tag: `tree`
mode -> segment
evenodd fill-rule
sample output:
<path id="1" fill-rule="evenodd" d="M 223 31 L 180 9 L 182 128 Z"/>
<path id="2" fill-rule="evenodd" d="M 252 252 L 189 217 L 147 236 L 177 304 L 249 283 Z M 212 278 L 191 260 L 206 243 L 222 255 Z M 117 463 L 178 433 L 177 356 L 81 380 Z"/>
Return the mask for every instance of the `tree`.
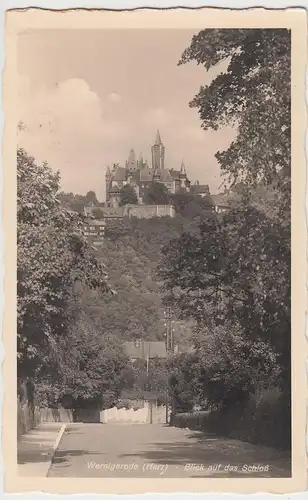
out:
<path id="1" fill-rule="evenodd" d="M 174 207 L 176 212 L 180 214 L 184 217 L 189 219 L 193 219 L 197 217 L 201 217 L 207 213 L 205 212 L 212 212 L 214 205 L 212 200 L 208 196 L 204 199 L 200 196 L 187 192 L 183 193 L 179 192 L 172 195 L 172 203 Z"/>
<path id="2" fill-rule="evenodd" d="M 86 195 L 74 194 L 72 192 L 68 193 L 62 191 L 58 193 L 58 198 L 61 202 L 62 206 L 70 210 L 75 211 L 80 214 L 83 214 L 85 205 L 93 204 L 93 205 L 97 206 L 99 202 L 98 201 L 96 195 L 94 191 L 88 191 Z"/>
<path id="3" fill-rule="evenodd" d="M 97 256 L 103 259 L 108 271 L 109 280 L 113 287 L 117 291 L 117 295 L 101 295 L 95 291 L 87 292 L 83 300 L 83 304 L 87 309 L 89 317 L 96 317 L 100 322 L 102 329 L 122 340 L 132 340 L 142 338 L 146 340 L 163 340 L 165 331 L 164 322 L 164 308 L 162 302 L 159 281 L 156 271 L 160 256 L 161 245 L 168 243 L 169 239 L 180 234 L 184 227 L 189 226 L 190 222 L 180 216 L 173 217 L 167 217 L 146 219 L 126 218 L 122 220 L 108 220 L 105 233 L 104 246 L 97 249 Z M 186 338 L 190 335 L 191 329 L 185 328 L 186 322 L 177 328 L 177 332 L 181 331 L 182 336 Z"/>
<path id="4" fill-rule="evenodd" d="M 281 363 L 285 366 L 289 366 L 290 334 L 290 238 L 289 227 L 281 226 L 279 217 L 270 218 L 264 213 L 247 203 L 243 206 L 237 207 L 220 217 L 204 220 L 199 226 L 199 234 L 183 234 L 178 240 L 174 239 L 163 250 L 163 258 L 160 268 L 160 274 L 163 280 L 166 297 L 179 311 L 182 317 L 191 317 L 199 324 L 216 325 L 231 318 L 240 322 L 247 337 L 256 340 L 260 338 L 269 342 L 281 357 Z"/>
<path id="5" fill-rule="evenodd" d="M 198 109 L 203 129 L 233 126 L 238 134 L 228 150 L 215 154 L 234 192 L 228 213 L 202 220 L 193 234 L 184 234 L 164 247 L 160 275 L 163 281 L 166 301 L 173 304 L 181 316 L 194 318 L 196 326 L 194 344 L 211 399 L 231 402 L 247 396 L 259 384 L 268 384 L 272 381 L 281 387 L 286 394 L 290 394 L 290 341 L 291 337 L 290 308 L 290 115 L 290 32 L 282 29 L 257 30 L 202 30 L 193 37 L 190 47 L 184 51 L 179 64 L 195 61 L 209 69 L 224 62 L 226 70 L 213 79 L 210 85 L 202 87 L 190 105 Z"/>
<path id="6" fill-rule="evenodd" d="M 49 364 L 50 356 L 57 351 L 60 338 L 65 335 L 71 320 L 67 305 L 72 295 L 74 283 L 81 281 L 91 288 L 97 288 L 106 293 L 109 289 L 106 280 L 106 274 L 102 262 L 97 260 L 93 252 L 81 235 L 82 219 L 76 214 L 72 214 L 62 207 L 58 200 L 59 190 L 59 174 L 53 172 L 47 164 L 39 165 L 20 148 L 17 154 L 17 209 L 18 225 L 17 232 L 18 254 L 17 270 L 18 320 L 18 370 L 20 375 L 30 377 Z"/>
<path id="7" fill-rule="evenodd" d="M 291 117 L 291 31 L 286 29 L 223 29 L 205 29 L 193 37 L 190 47 L 185 50 L 179 64 L 195 61 L 207 70 L 222 63 L 227 64 L 227 70 L 219 74 L 210 85 L 202 86 L 190 105 L 198 109 L 203 129 L 211 128 L 215 130 L 222 126 L 231 125 L 237 129 L 237 137 L 226 151 L 215 154 L 222 170 L 228 177 L 231 183 L 243 181 L 249 184 L 255 184 L 261 181 L 267 184 L 275 183 L 284 194 L 280 200 L 284 210 L 290 211 L 290 189 Z"/>
<path id="8" fill-rule="evenodd" d="M 98 201 L 96 195 L 97 194 L 93 191 L 91 190 L 87 192 L 85 196 L 85 202 L 88 204 L 98 205 Z"/>
<path id="9" fill-rule="evenodd" d="M 145 203 L 147 204 L 168 205 L 170 200 L 169 199 L 169 194 L 168 190 L 164 184 L 157 182 L 153 182 L 149 187 L 145 195 Z"/>
<path id="10" fill-rule="evenodd" d="M 136 204 L 139 202 L 138 201 L 135 190 L 132 185 L 126 184 L 121 188 L 120 193 L 120 206 L 130 204 Z"/>
<path id="11" fill-rule="evenodd" d="M 52 401 L 57 406 L 65 404 L 74 409 L 80 409 L 97 407 L 106 408 L 114 405 L 126 383 L 124 377 L 128 377 L 129 362 L 122 350 L 120 342 L 102 329 L 99 324 L 89 317 L 82 309 L 82 303 L 78 294 L 73 309 L 76 315 L 74 322 L 70 325 L 67 335 L 59 339 L 60 345 L 60 359 L 51 359 L 51 365 L 54 361 L 54 369 L 43 373 L 36 384 L 36 392 L 42 403 L 42 399 L 48 407 Z"/>
<path id="12" fill-rule="evenodd" d="M 205 393 L 211 404 L 232 404 L 247 397 L 260 387 L 279 386 L 284 392 L 289 393 L 290 385 L 291 314 L 290 305 L 290 234 L 287 226 L 281 226 L 279 217 L 269 218 L 267 214 L 249 205 L 236 207 L 220 217 L 206 220 L 199 224 L 199 233 L 190 233 L 173 240 L 164 248 L 160 271 L 166 300 L 182 318 L 193 318 L 195 325 L 193 341 L 196 350 L 196 359 L 200 366 Z"/>
<path id="13" fill-rule="evenodd" d="M 172 413 L 175 414 L 177 413 L 191 411 L 195 404 L 199 404 L 204 402 L 204 382 L 201 375 L 201 366 L 196 353 L 184 353 L 172 357 L 169 361 L 168 366 L 169 378 L 168 376 L 169 393 L 172 403 Z"/>
<path id="14" fill-rule="evenodd" d="M 157 397 L 157 399 L 165 399 L 168 386 L 168 371 L 167 360 L 163 358 L 155 357 L 146 361 L 142 359 L 136 360 L 133 365 L 133 369 L 135 374 L 133 389 L 141 394 L 145 392 L 150 392 Z"/>
<path id="15" fill-rule="evenodd" d="M 228 407 L 233 406 L 239 402 L 243 403 L 252 394 L 263 388 L 278 386 L 281 381 L 282 370 L 278 360 L 278 355 L 275 349 L 267 340 L 250 338 L 248 334 L 243 334 L 243 327 L 233 318 L 219 324 L 204 325 L 195 331 L 194 341 L 196 348 L 196 358 L 201 370 L 201 378 L 203 390 L 203 397 L 207 399 L 209 406 L 221 405 Z"/>

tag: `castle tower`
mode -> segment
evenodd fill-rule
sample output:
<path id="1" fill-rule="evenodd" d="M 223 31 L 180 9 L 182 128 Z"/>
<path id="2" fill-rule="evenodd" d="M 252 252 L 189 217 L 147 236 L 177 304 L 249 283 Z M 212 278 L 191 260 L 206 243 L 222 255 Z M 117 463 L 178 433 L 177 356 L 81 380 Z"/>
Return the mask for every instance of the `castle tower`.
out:
<path id="1" fill-rule="evenodd" d="M 110 167 L 108 165 L 106 172 L 105 177 L 105 181 L 106 199 L 107 203 L 109 200 L 109 193 L 111 186 L 111 181 L 112 175 L 110 169 Z"/>
<path id="2" fill-rule="evenodd" d="M 110 203 L 113 208 L 117 208 L 119 206 L 120 200 L 120 190 L 118 186 L 116 185 L 112 187 L 109 192 L 109 197 Z"/>
<path id="3" fill-rule="evenodd" d="M 179 177 L 180 181 L 180 187 L 186 189 L 187 185 L 186 183 L 187 179 L 187 175 L 185 166 L 183 161 L 182 160 L 180 171 Z"/>
<path id="4" fill-rule="evenodd" d="M 141 169 L 145 167 L 145 162 L 144 162 L 142 153 L 140 153 L 139 158 L 138 162 L 137 160 L 137 165 L 138 169 Z"/>
<path id="5" fill-rule="evenodd" d="M 137 165 L 135 153 L 134 149 L 131 149 L 130 151 L 128 160 L 126 166 L 127 170 L 132 172 L 137 170 Z"/>
<path id="6" fill-rule="evenodd" d="M 151 149 L 152 153 L 152 167 L 153 169 L 158 168 L 159 170 L 163 170 L 164 168 L 165 156 L 165 148 L 162 142 L 159 131 L 158 129 L 157 132 L 155 142 Z"/>
<path id="7" fill-rule="evenodd" d="M 154 170 L 153 177 L 153 182 L 160 182 L 161 178 L 161 174 L 160 169 L 156 166 Z"/>

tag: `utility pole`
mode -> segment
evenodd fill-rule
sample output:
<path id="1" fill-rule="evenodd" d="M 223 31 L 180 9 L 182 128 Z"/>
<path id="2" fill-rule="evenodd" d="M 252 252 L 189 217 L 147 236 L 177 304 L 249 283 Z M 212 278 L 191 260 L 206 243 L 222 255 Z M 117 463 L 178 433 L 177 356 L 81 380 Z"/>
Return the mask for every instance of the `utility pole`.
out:
<path id="1" fill-rule="evenodd" d="M 172 352 L 173 348 L 173 335 L 174 331 L 173 327 L 174 323 L 172 309 L 171 307 L 167 307 L 167 308 L 164 312 L 165 322 L 166 332 L 165 337 L 166 335 L 166 346 L 167 352 Z"/>
<path id="2" fill-rule="evenodd" d="M 173 352 L 173 335 L 174 331 L 173 324 L 174 326 L 173 313 L 172 309 L 169 305 L 164 312 L 165 325 L 166 329 L 165 337 L 166 341 L 166 349 L 168 354 L 172 354 Z M 170 418 L 169 413 L 170 405 L 170 401 L 169 390 L 167 386 L 166 391 L 166 423 L 170 425 Z M 172 402 L 171 404 L 171 409 L 172 407 Z"/>

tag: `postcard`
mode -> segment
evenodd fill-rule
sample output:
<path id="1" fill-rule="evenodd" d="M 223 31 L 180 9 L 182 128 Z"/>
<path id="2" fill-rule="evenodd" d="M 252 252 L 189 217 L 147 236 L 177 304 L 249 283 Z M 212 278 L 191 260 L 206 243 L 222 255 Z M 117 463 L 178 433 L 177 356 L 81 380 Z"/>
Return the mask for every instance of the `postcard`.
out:
<path id="1" fill-rule="evenodd" d="M 131 11 L 86 10 L 51 11 L 31 8 L 7 11 L 5 39 L 6 61 L 3 82 L 5 128 L 3 147 L 4 171 L 3 211 L 5 280 L 3 442 L 6 492 L 39 491 L 61 493 L 227 492 L 295 492 L 305 488 L 307 476 L 305 443 L 307 390 L 305 325 L 306 295 L 306 228 L 305 211 L 306 171 L 305 145 L 306 127 L 305 76 L 307 53 L 306 12 L 302 9 L 143 9 Z"/>

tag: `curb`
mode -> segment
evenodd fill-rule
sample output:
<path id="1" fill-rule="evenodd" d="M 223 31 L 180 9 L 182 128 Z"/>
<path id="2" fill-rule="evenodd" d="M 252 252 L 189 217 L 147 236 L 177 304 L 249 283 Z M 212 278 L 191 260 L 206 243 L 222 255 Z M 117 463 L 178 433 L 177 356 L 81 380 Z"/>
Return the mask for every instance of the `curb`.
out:
<path id="1" fill-rule="evenodd" d="M 54 452 L 55 452 L 65 431 L 66 427 L 67 424 L 62 424 L 61 428 L 60 429 L 56 440 L 53 447 Z M 53 454 L 54 456 L 54 453 Z"/>
<path id="2" fill-rule="evenodd" d="M 52 452 L 50 458 L 50 459 L 48 462 L 48 467 L 46 467 L 46 472 L 45 477 L 49 476 L 48 475 L 49 470 L 52 464 L 53 459 L 56 451 L 58 447 L 62 437 L 65 431 L 66 427 L 67 424 L 63 424 L 60 429 L 58 433 L 57 438 L 52 448 Z"/>

